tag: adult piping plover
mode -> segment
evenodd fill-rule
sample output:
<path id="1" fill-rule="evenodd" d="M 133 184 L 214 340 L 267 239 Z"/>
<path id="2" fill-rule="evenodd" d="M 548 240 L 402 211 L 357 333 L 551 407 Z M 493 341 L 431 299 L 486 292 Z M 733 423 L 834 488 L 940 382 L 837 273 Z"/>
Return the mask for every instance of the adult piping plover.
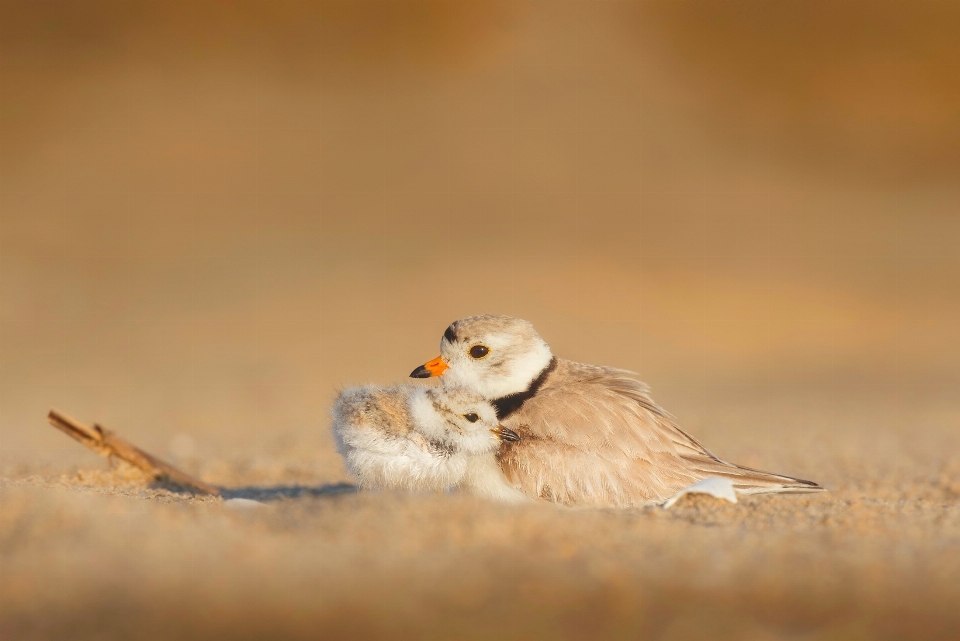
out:
<path id="1" fill-rule="evenodd" d="M 503 501 L 526 500 L 525 496 L 507 482 L 496 461 L 495 454 L 502 441 L 515 441 L 519 438 L 515 432 L 500 425 L 492 405 L 474 392 L 447 386 L 428 389 L 418 385 L 404 385 L 393 387 L 368 386 L 346 389 L 339 395 L 333 408 L 333 430 L 339 451 L 361 487 L 367 489 L 404 489 L 420 491 L 433 491 L 460 488 L 475 494 Z"/>
<path id="2" fill-rule="evenodd" d="M 441 383 L 474 390 L 493 404 L 501 424 L 518 433 L 519 441 L 503 444 L 496 457 L 506 478 L 528 495 L 567 505 L 635 506 L 662 502 L 688 486 L 709 477 L 729 478 L 739 494 L 822 491 L 822 487 L 813 482 L 747 468 L 721 460 L 674 423 L 674 419 L 651 399 L 647 385 L 634 379 L 631 372 L 610 367 L 594 366 L 556 358 L 529 322 L 505 316 L 483 315 L 461 319 L 448 326 L 441 341 L 441 356 L 412 371 L 411 378 L 442 376 Z"/>

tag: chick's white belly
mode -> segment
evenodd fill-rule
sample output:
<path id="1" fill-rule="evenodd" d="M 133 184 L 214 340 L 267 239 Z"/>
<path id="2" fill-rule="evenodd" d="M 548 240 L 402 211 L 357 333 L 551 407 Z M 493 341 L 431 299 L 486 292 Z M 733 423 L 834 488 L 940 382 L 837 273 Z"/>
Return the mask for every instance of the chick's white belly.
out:
<path id="1" fill-rule="evenodd" d="M 463 479 L 466 469 L 466 457 L 460 454 L 444 452 L 433 447 L 419 434 L 414 432 L 406 436 L 389 435 L 360 427 L 349 426 L 338 431 L 338 440 L 347 468 L 357 479 L 360 486 L 366 489 L 403 489 L 423 491 L 446 490 L 456 485 Z"/>

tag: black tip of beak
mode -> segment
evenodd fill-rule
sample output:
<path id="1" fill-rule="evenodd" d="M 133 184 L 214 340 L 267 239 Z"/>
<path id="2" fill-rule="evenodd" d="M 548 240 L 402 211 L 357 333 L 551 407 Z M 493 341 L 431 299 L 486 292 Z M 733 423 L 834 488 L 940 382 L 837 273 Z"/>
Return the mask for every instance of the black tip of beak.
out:
<path id="1" fill-rule="evenodd" d="M 423 364 L 413 371 L 410 375 L 411 378 L 431 378 L 431 373 Z"/>
<path id="2" fill-rule="evenodd" d="M 499 436 L 501 440 L 512 442 L 516 442 L 520 441 L 519 435 L 515 432 L 507 428 L 500 426 L 499 429 Z"/>

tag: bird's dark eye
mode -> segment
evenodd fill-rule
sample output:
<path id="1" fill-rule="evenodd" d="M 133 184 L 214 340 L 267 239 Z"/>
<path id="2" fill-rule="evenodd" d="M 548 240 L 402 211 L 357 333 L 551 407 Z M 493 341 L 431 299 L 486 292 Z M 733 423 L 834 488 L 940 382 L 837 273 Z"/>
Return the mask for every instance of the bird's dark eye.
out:
<path id="1" fill-rule="evenodd" d="M 478 421 L 479 420 L 479 416 L 475 413 L 469 413 L 464 415 L 464 417 L 468 421 L 472 423 L 474 423 Z"/>
<path id="2" fill-rule="evenodd" d="M 475 359 L 480 359 L 486 356 L 490 352 L 489 348 L 483 345 L 475 345 L 469 349 L 469 355 Z"/>

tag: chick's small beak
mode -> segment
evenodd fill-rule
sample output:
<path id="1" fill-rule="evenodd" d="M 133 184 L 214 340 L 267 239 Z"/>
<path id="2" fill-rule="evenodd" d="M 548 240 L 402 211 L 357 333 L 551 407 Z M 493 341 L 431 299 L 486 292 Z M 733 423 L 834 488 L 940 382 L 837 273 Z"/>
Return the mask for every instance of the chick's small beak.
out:
<path id="1" fill-rule="evenodd" d="M 511 429 L 503 427 L 502 425 L 498 425 L 497 428 L 491 429 L 491 430 L 501 441 L 518 442 L 520 439 L 519 435 Z"/>
<path id="2" fill-rule="evenodd" d="M 442 357 L 438 357 L 415 369 L 410 375 L 411 378 L 429 378 L 435 376 L 439 376 L 450 367 L 442 360 Z"/>

